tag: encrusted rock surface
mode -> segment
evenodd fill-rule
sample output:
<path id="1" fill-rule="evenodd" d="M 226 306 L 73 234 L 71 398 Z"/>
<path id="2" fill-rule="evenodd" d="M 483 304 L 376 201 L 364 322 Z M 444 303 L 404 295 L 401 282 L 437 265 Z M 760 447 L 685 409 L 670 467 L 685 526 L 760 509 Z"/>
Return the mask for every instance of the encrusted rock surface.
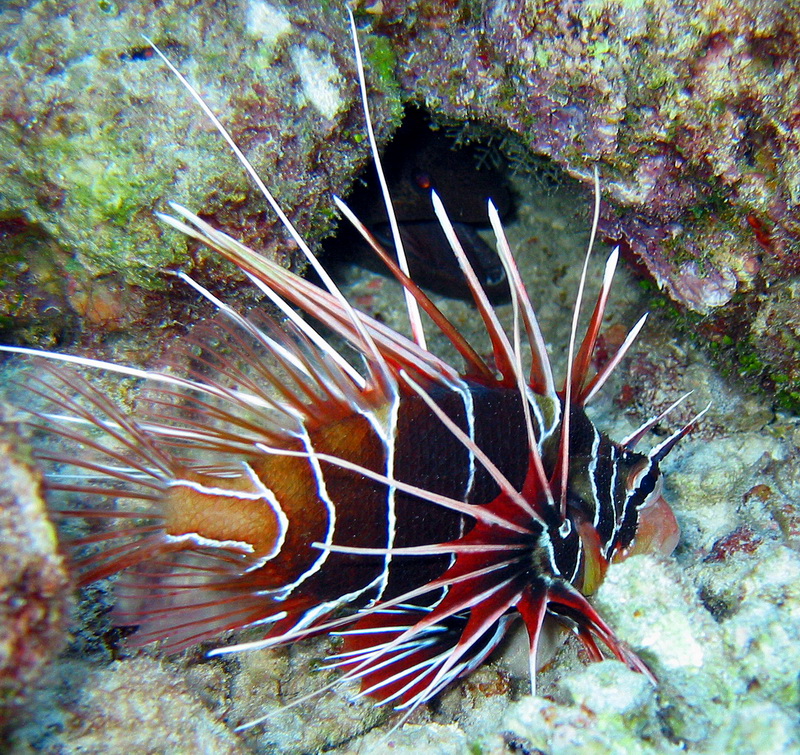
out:
<path id="1" fill-rule="evenodd" d="M 65 643 L 72 589 L 64 560 L 59 552 L 55 528 L 49 519 L 42 493 L 40 475 L 28 456 L 26 446 L 15 439 L 7 428 L 0 430 L 0 738 L 4 725 L 29 695 L 51 659 L 61 650 Z"/>
<path id="2" fill-rule="evenodd" d="M 39 717 L 23 724 L 8 740 L 9 752 L 22 753 L 33 751 L 68 754 L 114 752 L 144 755 L 151 753 L 206 753 L 210 755 L 244 755 L 248 751 L 232 732 L 212 714 L 176 671 L 151 658 L 142 657 L 102 666 L 92 666 L 77 662 L 62 662 L 52 687 L 41 692 L 37 701 L 40 706 Z"/>
<path id="3" fill-rule="evenodd" d="M 346 16 L 307 2 L 286 7 L 257 0 L 222 7 L 217 3 L 171 2 L 157 6 L 139 2 L 64 3 L 41 0 L 5 4 L 0 12 L 0 148 L 7 157 L 0 169 L 0 246 L 3 250 L 0 327 L 27 325 L 29 331 L 11 335 L 29 340 L 64 340 L 67 318 L 75 329 L 106 334 L 145 320 L 152 324 L 164 316 L 165 304 L 151 291 L 173 288 L 163 270 L 183 266 L 214 279 L 216 287 L 242 279 L 214 260 L 205 271 L 207 254 L 159 221 L 155 215 L 171 198 L 200 212 L 256 248 L 291 266 L 300 262 L 287 235 L 215 129 L 176 78 L 153 53 L 144 35 L 153 40 L 200 90 L 303 233 L 313 240 L 331 231 L 333 217 L 331 191 L 344 193 L 367 156 Z M 380 137 L 386 134 L 386 123 L 399 123 L 399 100 L 387 61 L 379 71 L 370 64 L 373 113 Z M 380 40 L 364 39 L 366 59 L 383 60 Z"/>
<path id="4" fill-rule="evenodd" d="M 381 2 L 380 28 L 399 50 L 399 77 L 405 89 L 437 113 L 498 125 L 521 137 L 531 152 L 550 157 L 570 174 L 588 182 L 596 166 L 610 203 L 600 230 L 642 261 L 660 286 L 688 311 L 711 317 L 690 319 L 692 329 L 717 345 L 723 363 L 780 392 L 785 404 L 800 406 L 797 300 L 793 294 L 800 272 L 800 144 L 797 130 L 800 73 L 795 52 L 800 42 L 798 3 L 769 0 L 747 3 L 708 0 L 704 3 L 600 0 L 560 4 L 525 0 L 452 5 L 448 2 Z M 784 281 L 790 290 L 772 288 Z"/>

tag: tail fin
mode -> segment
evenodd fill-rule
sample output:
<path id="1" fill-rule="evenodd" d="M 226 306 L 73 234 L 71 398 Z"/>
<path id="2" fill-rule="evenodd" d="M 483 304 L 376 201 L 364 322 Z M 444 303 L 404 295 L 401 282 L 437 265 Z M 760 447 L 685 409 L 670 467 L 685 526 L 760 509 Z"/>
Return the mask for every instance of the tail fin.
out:
<path id="1" fill-rule="evenodd" d="M 240 507 L 251 504 L 268 513 L 260 492 L 248 491 L 248 477 L 240 470 L 215 468 L 207 473 L 185 467 L 140 423 L 126 414 L 77 372 L 39 359 L 34 370 L 27 374 L 23 388 L 38 399 L 38 408 L 29 411 L 28 427 L 48 434 L 48 442 L 37 447 L 33 454 L 45 469 L 45 484 L 53 515 L 61 520 L 62 542 L 70 553 L 77 583 L 81 586 L 126 570 L 130 576 L 118 582 L 116 619 L 119 624 L 141 624 L 139 643 L 169 638 L 171 647 L 181 647 L 231 627 L 239 627 L 263 618 L 271 609 L 263 597 L 256 601 L 253 586 L 240 577 L 269 556 L 269 543 L 259 548 L 243 540 L 213 540 L 185 525 L 190 512 L 175 509 L 205 482 L 225 505 L 225 496 Z M 280 541 L 280 518 L 276 513 L 277 533 L 272 540 Z"/>

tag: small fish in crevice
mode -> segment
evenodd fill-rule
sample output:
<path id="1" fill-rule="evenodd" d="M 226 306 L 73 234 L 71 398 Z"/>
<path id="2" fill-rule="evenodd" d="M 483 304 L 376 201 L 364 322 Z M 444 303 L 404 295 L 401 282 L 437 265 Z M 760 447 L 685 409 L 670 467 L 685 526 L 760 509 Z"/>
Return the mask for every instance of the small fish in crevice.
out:
<path id="1" fill-rule="evenodd" d="M 500 168 L 479 165 L 476 145 L 459 146 L 442 130 L 434 130 L 427 115 L 417 108 L 407 108 L 403 123 L 381 157 L 412 279 L 424 288 L 449 297 L 471 299 L 471 291 L 431 205 L 430 194 L 434 189 L 451 214 L 452 226 L 481 284 L 493 303 L 508 301 L 510 294 L 504 268 L 498 254 L 480 235 L 479 231 L 489 229 L 486 206 L 492 200 L 502 219 L 507 219 L 513 208 L 512 195 Z M 385 207 L 375 180 L 368 180 L 355 188 L 347 200 L 354 212 L 386 249 L 397 258 Z M 386 269 L 356 231 L 347 225 L 327 244 L 325 249 L 344 260 L 356 260 L 365 267 L 385 273 Z"/>

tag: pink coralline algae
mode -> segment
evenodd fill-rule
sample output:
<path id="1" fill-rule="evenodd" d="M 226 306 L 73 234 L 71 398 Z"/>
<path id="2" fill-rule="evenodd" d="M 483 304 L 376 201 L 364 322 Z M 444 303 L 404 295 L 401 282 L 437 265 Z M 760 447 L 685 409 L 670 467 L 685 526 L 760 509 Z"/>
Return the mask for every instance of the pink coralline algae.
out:
<path id="1" fill-rule="evenodd" d="M 650 252 L 662 244 L 635 226 L 663 228 L 672 223 L 694 232 L 701 240 L 692 256 L 724 277 L 733 272 L 742 288 L 753 283 L 746 265 L 737 270 L 736 260 L 763 253 L 745 217 L 754 212 L 770 227 L 773 243 L 796 232 L 789 209 L 800 201 L 796 171 L 797 137 L 791 133 L 797 104 L 796 63 L 791 53 L 797 30 L 796 16 L 781 3 L 738 4 L 734 3 L 623 3 L 610 1 L 537 4 L 528 2 L 488 3 L 480 17 L 460 22 L 447 3 L 425 5 L 426 22 L 396 33 L 408 50 L 401 76 L 403 84 L 434 107 L 458 118 L 482 118 L 521 134 L 533 152 L 548 155 L 572 175 L 587 179 L 596 163 L 618 218 L 606 222 L 608 236 L 618 233 L 639 251 L 656 279 L 679 300 L 701 312 L 720 305 L 718 286 L 710 286 L 708 301 L 695 288 L 685 293 L 677 251 L 659 258 Z M 726 226 L 738 234 L 736 245 L 703 243 L 706 233 L 716 236 Z M 397 19 L 387 30 L 402 26 L 402 17 L 383 5 L 385 17 Z"/>
<path id="2" fill-rule="evenodd" d="M 379 28 L 398 46 L 402 86 L 432 109 L 458 119 L 472 119 L 506 128 L 522 137 L 531 152 L 548 156 L 570 174 L 586 182 L 597 165 L 609 204 L 600 231 L 640 259 L 659 286 L 686 309 L 707 317 L 697 329 L 737 366 L 743 361 L 757 373 L 769 375 L 767 388 L 779 383 L 784 396 L 800 398 L 800 382 L 785 378 L 799 358 L 794 322 L 772 316 L 772 327 L 784 332 L 784 350 L 765 345 L 758 312 L 770 299 L 771 285 L 796 278 L 800 272 L 800 64 L 795 53 L 800 43 L 800 12 L 785 2 L 621 2 L 614 0 L 548 3 L 521 0 L 485 3 L 478 12 L 452 2 L 401 4 L 385 0 Z M 737 350 L 726 349 L 727 338 L 737 342 Z"/>

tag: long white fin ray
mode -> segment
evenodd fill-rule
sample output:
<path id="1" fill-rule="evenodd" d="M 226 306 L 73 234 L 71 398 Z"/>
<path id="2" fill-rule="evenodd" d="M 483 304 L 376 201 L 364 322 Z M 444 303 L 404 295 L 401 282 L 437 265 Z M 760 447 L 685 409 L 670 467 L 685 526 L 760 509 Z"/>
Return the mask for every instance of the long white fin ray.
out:
<path id="1" fill-rule="evenodd" d="M 365 115 L 366 125 L 371 151 L 391 229 L 392 236 L 400 267 L 409 276 L 409 269 L 396 215 L 389 191 L 376 141 L 370 113 L 365 73 L 357 31 L 352 10 L 348 7 L 347 9 L 355 54 L 363 110 Z M 414 298 L 408 290 L 404 290 L 404 297 L 413 339 L 422 350 L 426 348 L 425 337 L 418 304 Z"/>
<path id="2" fill-rule="evenodd" d="M 189 93 L 227 143 L 239 162 L 246 171 L 312 267 L 323 282 L 328 291 L 337 299 L 344 310 L 348 313 L 355 328 L 363 340 L 364 352 L 371 357 L 368 363 L 377 383 L 383 385 L 387 393 L 391 393 L 394 387 L 394 382 L 390 371 L 380 351 L 371 338 L 356 315 L 351 305 L 311 250 L 307 243 L 281 207 L 252 164 L 244 154 L 228 131 L 194 86 L 190 83 L 169 59 L 152 41 L 145 37 L 156 53 Z"/>

